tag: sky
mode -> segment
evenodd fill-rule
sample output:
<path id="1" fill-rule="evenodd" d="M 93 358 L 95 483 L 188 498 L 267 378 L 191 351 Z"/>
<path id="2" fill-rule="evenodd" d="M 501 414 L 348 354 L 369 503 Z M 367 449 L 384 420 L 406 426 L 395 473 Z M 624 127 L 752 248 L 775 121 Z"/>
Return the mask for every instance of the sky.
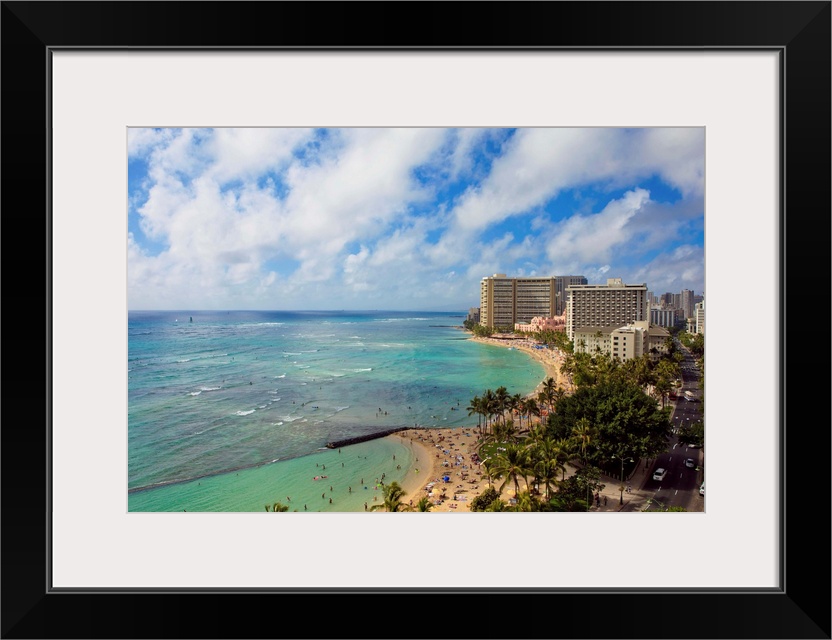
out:
<path id="1" fill-rule="evenodd" d="M 514 276 L 584 275 L 590 284 L 605 284 L 608 278 L 622 278 L 626 284 L 646 284 L 655 295 L 687 289 L 704 295 L 704 128 L 409 128 L 286 128 L 128 128 L 128 305 L 131 310 L 378 310 L 466 311 L 479 305 L 480 279 L 498 273 Z"/>

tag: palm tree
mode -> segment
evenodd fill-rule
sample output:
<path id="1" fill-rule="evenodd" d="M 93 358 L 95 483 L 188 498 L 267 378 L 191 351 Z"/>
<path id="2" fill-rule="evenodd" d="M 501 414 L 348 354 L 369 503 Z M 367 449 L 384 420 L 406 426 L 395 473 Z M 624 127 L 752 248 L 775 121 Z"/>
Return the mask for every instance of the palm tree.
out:
<path id="1" fill-rule="evenodd" d="M 663 409 L 666 405 L 666 401 L 672 387 L 670 380 L 666 376 L 662 376 L 657 379 L 655 386 L 656 392 L 660 397 Z"/>
<path id="2" fill-rule="evenodd" d="M 504 422 L 505 420 L 505 412 L 508 406 L 509 400 L 509 395 L 506 387 L 500 385 L 495 392 L 495 414 L 502 416 Z"/>
<path id="3" fill-rule="evenodd" d="M 289 511 L 289 506 L 283 504 L 279 502 L 276 502 L 272 505 L 265 505 L 265 510 L 268 512 L 285 512 Z"/>
<path id="4" fill-rule="evenodd" d="M 574 380 L 574 376 L 576 372 L 576 361 L 573 353 L 567 353 L 560 368 L 561 372 L 566 375 L 569 381 L 570 387 L 574 389 L 575 385 Z"/>
<path id="5" fill-rule="evenodd" d="M 488 483 L 488 488 L 492 488 L 492 478 L 498 477 L 495 472 L 498 465 L 496 463 L 494 458 L 485 458 L 480 465 L 484 470 L 486 474 L 486 478 Z"/>
<path id="6" fill-rule="evenodd" d="M 558 439 L 553 442 L 551 454 L 552 458 L 557 461 L 562 471 L 562 480 L 565 480 L 565 474 L 566 466 L 573 458 L 575 450 L 574 445 L 574 441 L 567 439 Z"/>
<path id="7" fill-rule="evenodd" d="M 528 467 L 528 456 L 524 447 L 510 442 L 506 447 L 506 451 L 499 453 L 494 459 L 495 466 L 494 471 L 495 475 L 505 477 L 504 483 L 497 489 L 501 493 L 507 483 L 512 479 L 515 489 L 515 496 L 519 495 L 519 483 L 518 476 L 523 476 L 525 481 L 530 471 Z"/>
<path id="8" fill-rule="evenodd" d="M 492 431 L 484 437 L 483 442 L 493 442 L 497 443 L 516 442 L 518 435 L 518 430 L 515 428 L 513 420 L 508 420 L 503 423 L 495 422 L 492 426 Z"/>
<path id="9" fill-rule="evenodd" d="M 394 481 L 389 484 L 384 486 L 383 492 L 384 498 L 383 502 L 372 506 L 369 510 L 376 510 L 384 508 L 389 512 L 396 512 L 401 511 L 406 505 L 401 501 L 405 493 L 398 483 Z"/>
<path id="10" fill-rule="evenodd" d="M 635 381 L 640 387 L 645 388 L 655 383 L 655 375 L 652 368 L 652 364 L 648 355 L 643 355 L 635 360 Z"/>
<path id="11" fill-rule="evenodd" d="M 551 403 L 551 395 L 545 388 L 538 392 L 536 400 L 538 404 L 546 407 L 549 414 L 551 413 L 550 407 Z"/>
<path id="12" fill-rule="evenodd" d="M 517 393 L 509 397 L 509 407 L 512 417 L 516 412 L 520 418 L 520 426 L 522 426 L 522 415 L 520 412 L 524 401 L 522 395 Z"/>
<path id="13" fill-rule="evenodd" d="M 527 416 L 527 399 L 521 398 L 517 404 L 516 408 L 518 416 L 518 425 L 521 431 L 523 426 L 522 423 L 524 416 Z"/>
<path id="14" fill-rule="evenodd" d="M 588 458 L 588 453 L 590 446 L 594 441 L 595 431 L 587 418 L 583 417 L 578 420 L 576 426 L 573 427 L 572 434 L 578 444 L 581 453 L 582 463 L 586 466 Z"/>
<path id="15" fill-rule="evenodd" d="M 533 512 L 539 510 L 539 505 L 537 500 L 533 497 L 529 491 L 525 491 L 517 496 L 516 510 L 522 512 Z"/>
<path id="16" fill-rule="evenodd" d="M 557 481 L 557 477 L 559 473 L 564 467 L 556 459 L 548 458 L 543 458 L 537 462 L 534 468 L 535 476 L 544 484 L 545 490 L 544 496 L 547 500 L 550 497 L 552 484 Z"/>
<path id="17" fill-rule="evenodd" d="M 486 389 L 481 400 L 482 404 L 482 410 L 485 417 L 485 431 L 488 432 L 489 420 L 494 413 L 495 401 L 495 393 L 490 389 Z"/>
<path id="18" fill-rule="evenodd" d="M 481 436 L 482 434 L 481 420 L 482 412 L 482 401 L 479 396 L 475 395 L 471 402 L 467 408 L 469 417 L 476 413 L 478 417 L 478 424 L 477 426 Z"/>
<path id="19" fill-rule="evenodd" d="M 415 511 L 424 512 L 429 512 L 433 505 L 430 501 L 428 497 L 425 496 L 418 501 L 414 508 Z"/>
<path id="20" fill-rule="evenodd" d="M 556 380 L 552 377 L 548 377 L 543 383 L 543 388 L 548 392 L 554 392 L 557 387 Z"/>
<path id="21" fill-rule="evenodd" d="M 543 443 L 547 438 L 547 432 L 544 426 L 539 424 L 528 429 L 525 433 L 526 438 L 529 445 L 534 447 Z"/>
<path id="22" fill-rule="evenodd" d="M 541 413 L 540 408 L 536 399 L 530 397 L 526 401 L 526 410 L 528 417 L 529 422 L 530 426 L 532 422 L 532 417 L 540 417 Z"/>

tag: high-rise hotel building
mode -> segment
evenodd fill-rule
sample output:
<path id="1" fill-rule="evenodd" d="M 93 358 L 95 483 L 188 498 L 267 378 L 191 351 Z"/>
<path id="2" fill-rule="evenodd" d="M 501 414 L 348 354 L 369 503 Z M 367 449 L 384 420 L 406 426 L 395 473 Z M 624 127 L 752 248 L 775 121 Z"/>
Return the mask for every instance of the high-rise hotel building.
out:
<path id="1" fill-rule="evenodd" d="M 569 340 L 574 340 L 576 330 L 591 327 L 599 328 L 626 325 L 639 321 L 649 321 L 649 305 L 647 299 L 647 284 L 624 284 L 621 278 L 607 279 L 607 285 L 573 285 L 567 288 L 568 295 L 566 315 L 566 333 Z"/>
<path id="2" fill-rule="evenodd" d="M 513 329 L 516 323 L 529 323 L 533 317 L 552 317 L 562 315 L 565 308 L 565 292 L 569 286 L 588 283 L 584 276 L 520 277 L 508 277 L 504 274 L 495 274 L 481 279 L 480 324 L 489 327 L 503 327 Z"/>
<path id="3" fill-rule="evenodd" d="M 679 307 L 683 310 L 685 319 L 694 318 L 694 292 L 684 288 L 681 292 L 681 298 Z"/>

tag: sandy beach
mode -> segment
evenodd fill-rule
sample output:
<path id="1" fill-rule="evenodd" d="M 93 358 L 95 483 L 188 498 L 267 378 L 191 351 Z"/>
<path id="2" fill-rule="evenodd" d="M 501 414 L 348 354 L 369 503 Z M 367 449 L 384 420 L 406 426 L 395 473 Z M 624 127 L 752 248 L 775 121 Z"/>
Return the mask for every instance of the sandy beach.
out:
<path id="1" fill-rule="evenodd" d="M 488 481 L 482 474 L 478 464 L 472 463 L 472 456 L 477 450 L 478 430 L 475 426 L 445 429 L 427 428 L 413 428 L 386 437 L 406 439 L 414 451 L 415 463 L 402 484 L 405 494 L 403 502 L 415 506 L 421 498 L 428 496 L 434 504 L 430 512 L 468 512 L 471 501 L 488 487 Z M 471 340 L 524 351 L 543 365 L 546 372 L 544 380 L 553 377 L 560 386 L 566 387 L 568 382 L 560 371 L 561 355 L 559 351 L 546 349 L 534 349 L 534 341 L 526 339 L 506 340 L 472 337 Z M 507 500 L 514 496 L 514 489 L 508 485 L 503 492 L 503 498 Z M 531 395 L 535 396 L 544 385 L 542 381 Z M 442 481 L 445 476 L 450 477 L 448 482 Z"/>
<path id="2" fill-rule="evenodd" d="M 472 454 L 476 453 L 476 445 L 478 436 L 476 428 L 459 427 L 450 429 L 416 428 L 403 431 L 387 437 L 405 439 L 414 450 L 415 462 L 402 485 L 406 493 L 402 502 L 415 506 L 421 498 L 428 496 L 434 504 L 431 512 L 452 511 L 468 511 L 468 503 L 487 487 L 487 480 L 482 476 L 478 465 L 471 462 Z M 446 499 L 440 499 L 442 494 L 447 495 Z M 450 482 L 442 481 L 447 476 Z"/>

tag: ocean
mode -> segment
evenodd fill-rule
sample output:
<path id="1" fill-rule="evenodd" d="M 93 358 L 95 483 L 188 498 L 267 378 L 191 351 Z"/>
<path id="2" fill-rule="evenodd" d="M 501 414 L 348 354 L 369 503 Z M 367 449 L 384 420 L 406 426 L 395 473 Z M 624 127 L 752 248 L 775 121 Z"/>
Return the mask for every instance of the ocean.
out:
<path id="1" fill-rule="evenodd" d="M 408 443 L 381 438 L 336 449 L 326 448 L 327 443 L 404 427 L 442 428 L 477 425 L 477 418 L 466 411 L 473 396 L 504 385 L 511 394 L 530 394 L 546 374 L 542 366 L 523 352 L 471 341 L 462 327 L 463 313 L 319 311 L 191 311 L 167 312 L 130 311 L 128 319 L 128 510 L 140 512 L 200 511 L 220 512 L 265 511 L 265 505 L 280 501 L 294 511 L 327 512 L 363 511 L 365 503 L 381 500 L 378 480 L 384 473 L 384 482 L 400 481 L 416 463 Z"/>

